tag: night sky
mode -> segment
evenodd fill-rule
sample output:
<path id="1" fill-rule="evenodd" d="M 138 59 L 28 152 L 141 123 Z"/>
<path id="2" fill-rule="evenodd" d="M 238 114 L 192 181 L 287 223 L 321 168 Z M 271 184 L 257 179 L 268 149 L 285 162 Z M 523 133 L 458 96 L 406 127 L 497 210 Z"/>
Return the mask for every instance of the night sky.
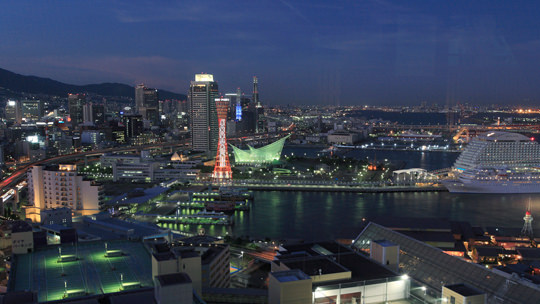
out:
<path id="1" fill-rule="evenodd" d="M 223 93 L 234 91 L 237 86 L 250 93 L 252 75 L 258 75 L 261 100 L 268 104 L 366 104 L 417 105 L 424 101 L 428 103 L 523 104 L 540 105 L 540 1 L 414 1 L 364 0 L 354 1 L 133 1 L 42 1 L 2 0 L 0 4 L 0 67 L 22 74 L 46 77 L 69 83 L 80 84 L 107 82 L 120 82 L 132 85 L 143 82 L 150 86 L 185 94 L 195 73 L 213 73 Z"/>

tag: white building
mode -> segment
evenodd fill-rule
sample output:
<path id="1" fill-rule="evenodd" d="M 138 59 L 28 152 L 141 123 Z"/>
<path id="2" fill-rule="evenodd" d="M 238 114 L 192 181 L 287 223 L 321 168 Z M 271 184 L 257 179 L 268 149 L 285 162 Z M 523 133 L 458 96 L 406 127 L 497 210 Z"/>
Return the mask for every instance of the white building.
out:
<path id="1" fill-rule="evenodd" d="M 338 130 L 328 134 L 327 137 L 327 142 L 333 144 L 343 144 L 350 145 L 354 144 L 359 141 L 360 137 L 357 133 L 347 132 L 349 131 Z"/>
<path id="2" fill-rule="evenodd" d="M 188 180 L 195 180 L 199 175 L 200 170 L 192 168 L 199 163 L 191 161 L 181 161 L 176 159 L 180 157 L 175 153 L 171 159 L 154 160 L 146 151 L 142 151 L 141 155 L 126 155 L 106 154 L 101 157 L 101 166 L 111 166 L 113 170 L 113 181 L 124 180 L 156 181 L 173 179 Z"/>
<path id="3" fill-rule="evenodd" d="M 103 194 L 103 187 L 93 181 L 84 179 L 85 177 L 77 174 L 76 165 L 41 166 L 39 165 L 30 167 L 27 173 L 27 179 L 29 195 L 29 201 L 33 207 L 27 208 L 27 216 L 35 222 L 41 222 L 41 210 L 45 209 L 66 207 L 78 214 L 87 215 L 98 213 L 101 199 Z"/>

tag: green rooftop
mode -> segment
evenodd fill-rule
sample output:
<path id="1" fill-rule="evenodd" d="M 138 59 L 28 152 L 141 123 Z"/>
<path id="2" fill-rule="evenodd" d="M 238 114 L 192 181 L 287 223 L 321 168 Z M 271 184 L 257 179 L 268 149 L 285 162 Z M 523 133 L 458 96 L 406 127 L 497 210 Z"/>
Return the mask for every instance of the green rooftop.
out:
<path id="1" fill-rule="evenodd" d="M 32 253 L 21 255 L 16 255 L 13 262 L 8 291 L 15 291 L 32 290 L 37 292 L 39 302 L 58 300 L 69 297 L 74 298 L 86 295 L 107 294 L 140 287 L 149 287 L 153 286 L 151 271 L 151 260 L 150 255 L 141 242 L 121 241 L 111 241 L 107 242 L 109 252 L 119 250 L 125 254 L 105 257 L 106 252 L 104 242 L 94 242 L 80 243 L 76 246 L 71 244 L 38 249 Z M 67 259 L 63 262 L 59 261 L 60 254 L 62 257 L 75 255 L 76 259 Z M 61 246 L 61 253 L 58 251 Z"/>
<path id="2" fill-rule="evenodd" d="M 259 148 L 255 148 L 249 145 L 248 146 L 249 150 L 243 150 L 235 146 L 231 145 L 233 149 L 235 162 L 237 164 L 270 164 L 279 161 L 281 156 L 282 151 L 285 141 L 290 135 L 288 135 L 272 143 L 267 145 Z"/>

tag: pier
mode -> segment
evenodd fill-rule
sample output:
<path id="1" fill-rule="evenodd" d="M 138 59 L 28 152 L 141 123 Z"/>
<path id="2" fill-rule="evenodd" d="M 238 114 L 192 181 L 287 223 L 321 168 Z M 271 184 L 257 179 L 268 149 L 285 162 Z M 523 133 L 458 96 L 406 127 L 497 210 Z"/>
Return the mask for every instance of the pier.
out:
<path id="1" fill-rule="evenodd" d="M 386 182 L 370 182 L 356 183 L 321 181 L 317 182 L 313 181 L 296 180 L 282 181 L 277 182 L 269 180 L 234 180 L 236 186 L 255 191 L 303 191 L 326 192 L 346 192 L 369 193 L 381 193 L 404 192 L 444 192 L 448 191 L 444 186 L 436 182 L 428 182 L 417 185 L 405 184 L 394 184 Z"/>
<path id="2" fill-rule="evenodd" d="M 201 212 L 191 215 L 181 215 L 159 216 L 156 217 L 156 221 L 159 223 L 169 223 L 184 224 L 207 225 L 224 225 L 229 226 L 234 224 L 233 217 L 223 213 L 211 212 Z"/>

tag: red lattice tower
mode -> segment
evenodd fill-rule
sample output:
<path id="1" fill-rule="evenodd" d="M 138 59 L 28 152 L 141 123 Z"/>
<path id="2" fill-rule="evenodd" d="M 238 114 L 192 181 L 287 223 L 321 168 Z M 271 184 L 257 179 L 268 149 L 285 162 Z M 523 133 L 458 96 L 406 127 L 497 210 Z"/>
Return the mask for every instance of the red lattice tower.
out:
<path id="1" fill-rule="evenodd" d="M 218 118 L 219 134 L 218 146 L 216 159 L 215 166 L 212 176 L 214 181 L 221 184 L 227 183 L 232 180 L 232 172 L 229 159 L 227 146 L 226 131 L 226 124 L 227 114 L 229 106 L 229 99 L 222 98 L 215 99 Z"/>

